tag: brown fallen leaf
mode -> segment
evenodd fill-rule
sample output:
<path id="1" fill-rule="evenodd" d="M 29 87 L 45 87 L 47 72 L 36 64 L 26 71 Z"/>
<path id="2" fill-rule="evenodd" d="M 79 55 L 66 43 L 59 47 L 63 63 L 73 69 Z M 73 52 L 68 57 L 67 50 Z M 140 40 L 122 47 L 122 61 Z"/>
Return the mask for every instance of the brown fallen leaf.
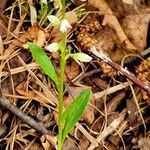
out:
<path id="1" fill-rule="evenodd" d="M 4 55 L 2 56 L 0 56 L 0 60 L 4 60 L 9 57 L 10 54 L 16 50 L 14 49 L 21 47 L 23 48 L 24 45 L 22 44 L 24 44 L 28 41 L 35 41 L 35 43 L 37 39 L 38 40 L 38 44 L 41 46 L 44 46 L 42 45 L 44 41 L 43 40 L 47 37 L 49 36 L 48 32 L 45 31 L 41 29 L 37 26 L 32 26 L 34 27 L 31 27 L 27 30 L 29 31 L 27 31 L 21 35 L 16 39 L 13 40 L 12 43 L 9 44 L 8 48 L 4 51 Z M 41 34 L 44 39 L 41 39 L 40 35 L 41 37 Z"/>
<path id="2" fill-rule="evenodd" d="M 127 49 L 128 49 L 132 52 L 134 52 L 136 49 L 136 47 L 129 41 L 122 28 L 118 20 L 114 14 L 113 13 L 111 9 L 105 0 L 90 0 L 88 1 L 90 5 L 94 6 L 96 8 L 101 12 L 99 13 L 104 15 L 104 19 L 102 25 L 105 26 L 106 24 L 113 28 L 116 32 L 118 36 L 118 37 L 123 44 L 124 42 Z"/>
<path id="3" fill-rule="evenodd" d="M 102 80 L 102 79 L 98 77 L 95 77 L 92 79 L 95 85 L 99 88 L 103 90 L 107 89 L 108 87 L 108 83 L 104 80 Z"/>
<path id="4" fill-rule="evenodd" d="M 68 63 L 65 69 L 65 74 L 67 78 L 68 80 L 69 78 L 69 82 L 70 81 L 76 77 L 76 76 L 80 74 L 80 67 L 74 60 L 70 60 L 69 65 Z"/>
<path id="5" fill-rule="evenodd" d="M 88 147 L 90 143 L 90 142 L 83 134 L 79 134 L 78 136 L 80 149 L 82 150 L 86 150 Z"/>
<path id="6" fill-rule="evenodd" d="M 123 91 L 122 91 L 119 93 L 110 100 L 107 104 L 107 113 L 110 113 L 116 110 L 116 109 L 125 96 L 125 92 Z"/>
<path id="7" fill-rule="evenodd" d="M 53 136 L 49 135 L 45 135 L 47 136 L 43 135 L 40 139 L 41 142 L 44 149 L 45 150 L 55 150 L 57 141 L 57 138 Z"/>
<path id="8" fill-rule="evenodd" d="M 46 36 L 45 32 L 43 30 L 39 30 L 38 33 L 36 40 L 36 44 L 40 47 L 43 47 L 44 46 L 44 42 L 45 42 L 47 37 Z"/>
<path id="9" fill-rule="evenodd" d="M 98 133 L 102 130 L 103 126 L 103 124 L 104 118 L 102 116 L 98 117 L 97 119 L 95 119 L 93 124 L 92 125 L 91 129 L 96 132 Z"/>
<path id="10" fill-rule="evenodd" d="M 48 97 L 47 99 L 45 95 L 44 97 L 44 94 L 37 91 L 36 90 L 32 91 L 30 90 L 26 91 L 24 87 L 25 82 L 23 82 L 16 87 L 16 91 L 21 95 L 27 97 L 27 99 L 32 99 L 41 103 L 49 103 Z"/>
<path id="11" fill-rule="evenodd" d="M 142 150 L 150 150 L 150 138 L 140 138 L 138 142 L 138 147 Z"/>
<path id="12" fill-rule="evenodd" d="M 29 141 L 28 146 L 24 147 L 24 149 L 33 150 L 44 150 L 44 149 L 40 143 L 34 142 L 31 143 L 31 147 L 30 145 L 29 147 L 30 143 Z M 15 149 L 13 150 L 22 150 L 22 148 L 18 149 L 19 148 Z"/>
<path id="13" fill-rule="evenodd" d="M 137 122 L 138 114 L 137 115 L 138 110 L 136 105 L 134 101 L 133 102 L 133 98 L 132 100 L 128 99 L 126 101 L 127 106 L 127 110 L 129 118 L 130 124 L 132 126 Z"/>
<path id="14" fill-rule="evenodd" d="M 63 146 L 63 149 L 61 150 L 79 150 L 79 149 L 76 144 L 74 140 L 69 137 L 70 138 L 67 138 Z"/>
<path id="15" fill-rule="evenodd" d="M 121 24 L 124 31 L 129 39 L 134 45 L 135 46 L 137 47 L 138 52 L 139 52 L 143 51 L 146 46 L 147 42 L 147 38 L 149 22 L 150 18 L 150 11 L 146 11 L 146 9 L 144 12 L 142 11 L 137 14 L 131 14 L 127 16 L 123 19 Z"/>
<path id="16" fill-rule="evenodd" d="M 115 145 L 109 142 L 107 142 L 107 148 L 110 150 L 118 150 L 118 149 L 122 150 L 120 146 L 119 148 L 119 145 Z"/>

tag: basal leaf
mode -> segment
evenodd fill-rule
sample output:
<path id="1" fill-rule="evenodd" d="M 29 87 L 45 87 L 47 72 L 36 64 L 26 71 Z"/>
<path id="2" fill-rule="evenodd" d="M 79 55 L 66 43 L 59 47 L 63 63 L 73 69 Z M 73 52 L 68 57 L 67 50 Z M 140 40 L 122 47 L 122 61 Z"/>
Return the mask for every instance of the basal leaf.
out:
<path id="1" fill-rule="evenodd" d="M 30 50 L 32 54 L 32 56 L 40 67 L 41 67 L 45 74 L 49 76 L 50 79 L 54 81 L 58 88 L 58 80 L 57 75 L 55 71 L 54 67 L 52 63 L 48 57 L 42 49 L 43 48 L 41 48 L 35 44 L 34 43 L 30 43 L 29 41 L 28 45 Z"/>
<path id="2" fill-rule="evenodd" d="M 62 116 L 61 119 L 63 123 L 62 125 L 64 126 L 63 130 L 62 141 L 64 141 L 68 134 L 75 125 L 76 123 L 80 118 L 84 112 L 87 104 L 88 104 L 89 98 L 90 100 L 91 90 L 89 89 L 85 89 L 87 90 L 82 91 L 80 94 L 73 102 L 65 111 Z"/>

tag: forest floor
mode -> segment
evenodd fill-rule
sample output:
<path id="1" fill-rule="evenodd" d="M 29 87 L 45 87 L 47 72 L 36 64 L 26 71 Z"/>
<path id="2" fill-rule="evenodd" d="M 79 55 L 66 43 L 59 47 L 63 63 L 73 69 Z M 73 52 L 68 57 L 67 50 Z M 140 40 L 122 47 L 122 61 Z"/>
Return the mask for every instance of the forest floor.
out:
<path id="1" fill-rule="evenodd" d="M 92 57 L 92 61 L 87 63 L 78 63 L 70 58 L 67 62 L 65 72 L 65 89 L 63 106 L 67 107 L 79 93 L 89 86 L 92 90 L 93 94 L 89 104 L 84 114 L 69 135 L 63 147 L 63 150 L 100 150 L 104 149 L 113 150 L 150 150 L 150 67 L 150 4 L 149 0 L 85 0 L 72 0 L 66 2 L 66 15 L 72 28 L 68 30 L 68 38 L 67 45 L 71 47 L 71 52 L 84 52 Z M 33 42 L 42 47 L 53 63 L 58 74 L 60 73 L 60 52 L 51 53 L 44 48 L 52 42 L 59 42 L 61 38 L 61 33 L 57 27 L 52 27 L 50 22 L 47 19 L 47 14 L 52 13 L 59 17 L 60 12 L 55 1 L 50 1 L 42 8 L 42 4 L 36 0 L 20 0 L 16 1 L 0 0 L 0 87 L 1 91 L 0 104 L 0 150 L 53 150 L 56 146 L 58 131 L 57 123 L 58 101 L 58 93 L 53 83 L 43 72 L 33 59 L 31 54 L 25 45 L 28 41 Z M 103 51 L 110 59 L 110 63 L 96 54 L 90 49 L 94 47 L 99 51 Z"/>

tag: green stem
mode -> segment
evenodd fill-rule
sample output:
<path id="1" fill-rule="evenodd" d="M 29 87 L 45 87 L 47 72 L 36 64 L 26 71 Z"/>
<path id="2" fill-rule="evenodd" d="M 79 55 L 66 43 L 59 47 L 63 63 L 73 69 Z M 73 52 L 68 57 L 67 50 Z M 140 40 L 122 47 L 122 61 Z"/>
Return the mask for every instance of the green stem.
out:
<path id="1" fill-rule="evenodd" d="M 61 117 L 63 113 L 63 102 L 64 86 L 64 80 L 65 70 L 66 58 L 65 60 L 66 53 L 66 49 L 67 37 L 67 33 L 65 32 L 63 33 L 62 34 L 61 49 L 61 63 L 60 70 L 61 68 L 60 76 L 59 89 L 58 93 L 59 105 L 58 112 L 59 110 L 58 115 L 58 150 L 62 150 L 63 144 L 62 136 L 62 132 L 63 128 L 61 122 Z M 62 6 L 62 21 L 65 17 L 65 0 L 61 0 Z"/>
<path id="2" fill-rule="evenodd" d="M 64 19 L 65 15 L 65 6 L 66 0 L 61 0 L 62 6 L 62 19 Z"/>
<path id="3" fill-rule="evenodd" d="M 59 91 L 59 107 L 58 111 L 59 109 L 58 120 L 58 131 L 59 129 L 58 138 L 58 150 L 62 150 L 63 143 L 62 138 L 62 131 L 63 129 L 61 123 L 61 117 L 63 113 L 63 99 L 64 87 L 64 83 L 65 67 L 66 61 L 65 57 L 66 53 L 66 46 L 67 38 L 66 40 L 67 34 L 65 31 L 63 34 L 62 32 L 62 36 L 61 51 L 61 65 L 60 70 L 61 68 L 60 76 Z"/>

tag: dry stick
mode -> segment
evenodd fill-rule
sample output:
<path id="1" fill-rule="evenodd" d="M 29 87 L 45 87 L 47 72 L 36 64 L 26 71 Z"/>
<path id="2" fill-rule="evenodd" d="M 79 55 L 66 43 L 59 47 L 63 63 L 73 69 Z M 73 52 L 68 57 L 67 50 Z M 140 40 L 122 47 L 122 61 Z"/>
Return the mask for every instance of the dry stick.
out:
<path id="1" fill-rule="evenodd" d="M 146 85 L 141 81 L 137 79 L 135 75 L 128 71 L 127 69 L 123 68 L 114 61 L 109 58 L 103 51 L 104 50 L 97 50 L 96 47 L 92 47 L 90 50 L 92 53 L 93 54 L 99 58 L 103 60 L 103 61 L 111 66 L 121 74 L 128 78 L 130 80 L 134 83 L 136 84 L 145 91 L 149 94 L 150 94 L 150 87 Z"/>
<path id="2" fill-rule="evenodd" d="M 26 68 L 22 66 L 16 68 L 10 69 L 10 73 L 11 75 L 18 74 L 18 73 L 26 71 Z M 35 70 L 33 69 L 38 69 L 39 67 L 39 65 L 34 62 L 26 65 L 29 69 Z M 0 77 L 7 76 L 9 73 L 6 71 L 1 71 L 0 73 Z"/>
<path id="3" fill-rule="evenodd" d="M 81 77 L 77 77 L 71 81 L 74 82 L 78 82 L 84 79 L 84 78 L 92 76 L 92 75 L 100 72 L 101 71 L 98 67 L 98 69 L 93 69 L 92 71 L 86 72 L 84 75 L 83 73 L 79 76 Z"/>
<path id="4" fill-rule="evenodd" d="M 122 111 L 119 116 L 119 117 L 115 119 L 105 128 L 104 129 L 99 135 L 96 139 L 96 141 L 100 142 L 99 143 L 104 141 L 106 138 L 108 136 L 117 130 L 118 127 L 119 129 L 119 126 L 123 121 L 125 117 L 127 111 L 126 110 L 125 108 L 123 111 L 122 109 Z M 92 144 L 91 144 L 87 150 L 93 150 L 98 146 L 96 146 Z"/>
<path id="5" fill-rule="evenodd" d="M 91 143 L 91 145 L 95 146 L 93 147 L 98 147 L 98 141 L 85 130 L 81 124 L 77 123 L 76 122 L 76 126 L 82 133 Z"/>
<path id="6" fill-rule="evenodd" d="M 109 88 L 100 92 L 98 92 L 93 95 L 95 100 L 99 101 L 101 97 L 114 93 L 123 89 L 124 89 L 129 86 L 129 83 L 127 82 L 123 83 L 120 83 L 120 84 Z"/>
<path id="7" fill-rule="evenodd" d="M 51 132 L 47 129 L 45 128 L 43 123 L 42 122 L 38 122 L 36 121 L 32 118 L 28 116 L 22 111 L 10 102 L 9 100 L 2 96 L 1 98 L 0 96 L 0 105 L 4 107 L 9 110 L 20 119 L 25 123 L 29 125 L 31 127 L 43 134 L 46 135 L 51 134 Z"/>

